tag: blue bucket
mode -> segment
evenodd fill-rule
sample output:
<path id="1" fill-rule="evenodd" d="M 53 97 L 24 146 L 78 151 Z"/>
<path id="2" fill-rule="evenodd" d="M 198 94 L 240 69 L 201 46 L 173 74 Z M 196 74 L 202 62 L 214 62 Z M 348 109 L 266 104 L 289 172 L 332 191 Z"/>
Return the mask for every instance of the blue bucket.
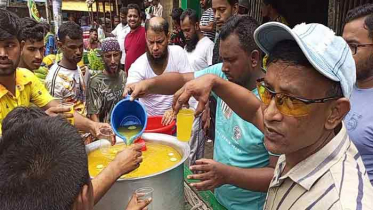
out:
<path id="1" fill-rule="evenodd" d="M 111 114 L 111 125 L 116 135 L 123 139 L 126 144 L 128 140 L 131 143 L 139 137 L 141 136 L 145 129 L 147 125 L 147 115 L 146 111 L 144 107 L 140 102 L 136 100 L 134 101 L 130 101 L 130 97 L 128 96 L 124 99 L 123 99 L 116 104 Z M 118 128 L 121 127 L 126 126 L 132 126 L 130 125 L 138 126 L 142 125 L 142 130 L 135 136 L 130 139 L 126 139 L 126 137 L 122 135 L 118 132 Z"/>

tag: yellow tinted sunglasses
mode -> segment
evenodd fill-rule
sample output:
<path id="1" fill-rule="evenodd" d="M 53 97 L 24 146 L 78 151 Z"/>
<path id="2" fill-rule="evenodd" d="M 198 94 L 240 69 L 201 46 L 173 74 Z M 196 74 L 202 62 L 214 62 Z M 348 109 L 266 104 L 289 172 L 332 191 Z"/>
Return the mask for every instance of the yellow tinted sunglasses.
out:
<path id="1" fill-rule="evenodd" d="M 282 93 L 277 93 L 269 89 L 266 85 L 263 78 L 257 80 L 257 87 L 260 98 L 264 105 L 268 106 L 273 98 L 275 98 L 275 103 L 278 110 L 283 114 L 289 116 L 300 117 L 308 115 L 310 112 L 310 105 L 314 103 L 325 103 L 329 101 L 334 100 L 341 98 L 340 96 L 336 97 L 330 97 L 318 99 L 308 99 L 297 97 L 292 96 Z"/>

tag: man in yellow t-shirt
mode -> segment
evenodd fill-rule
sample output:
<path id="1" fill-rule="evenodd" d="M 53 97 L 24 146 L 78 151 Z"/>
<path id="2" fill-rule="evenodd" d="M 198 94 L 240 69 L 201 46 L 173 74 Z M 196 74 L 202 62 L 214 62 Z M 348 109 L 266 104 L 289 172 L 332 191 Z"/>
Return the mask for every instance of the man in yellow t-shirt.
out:
<path id="1" fill-rule="evenodd" d="M 91 133 L 95 136 L 99 136 L 99 127 L 108 127 L 111 126 L 107 124 L 94 122 L 86 118 L 75 112 L 73 115 L 68 113 L 71 108 L 63 107 L 59 107 L 60 103 L 51 96 L 40 81 L 33 73 L 26 69 L 17 68 L 19 63 L 21 54 L 20 19 L 15 14 L 2 9 L 0 9 L 0 124 L 5 117 L 5 116 L 15 108 L 21 106 L 28 106 L 32 103 L 41 108 L 49 115 L 53 116 L 59 114 L 63 114 L 67 117 L 74 117 L 75 127 L 80 130 Z M 2 133 L 0 128 L 0 134 Z"/>

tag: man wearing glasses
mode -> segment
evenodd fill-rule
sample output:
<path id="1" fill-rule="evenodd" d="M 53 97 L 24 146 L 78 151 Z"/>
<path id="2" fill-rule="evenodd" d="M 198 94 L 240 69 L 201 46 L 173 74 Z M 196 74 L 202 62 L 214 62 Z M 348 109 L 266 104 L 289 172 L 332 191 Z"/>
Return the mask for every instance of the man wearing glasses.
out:
<path id="1" fill-rule="evenodd" d="M 257 80 L 257 85 L 261 103 L 251 91 L 212 75 L 206 75 L 189 82 L 175 94 L 174 103 L 175 112 L 192 94 L 202 105 L 206 101 L 211 90 L 221 98 L 239 115 L 244 119 L 251 122 L 264 132 L 264 142 L 269 152 L 280 154 L 273 178 L 270 184 L 264 209 L 373 209 L 373 188 L 369 181 L 366 170 L 359 152 L 348 136 L 343 119 L 350 110 L 350 104 L 349 100 L 355 81 L 355 64 L 349 47 L 342 37 L 335 36 L 333 31 L 321 24 L 301 24 L 292 29 L 283 24 L 272 22 L 260 26 L 255 32 L 254 36 L 257 44 L 265 53 L 269 55 L 267 72 L 263 79 Z"/>
<path id="2" fill-rule="evenodd" d="M 251 123 L 245 121 L 241 118 L 222 100 L 214 95 L 217 101 L 214 152 L 214 160 L 204 159 L 197 160 L 195 165 L 191 166 L 191 170 L 197 173 L 187 178 L 201 180 L 191 185 L 199 190 L 214 190 L 217 200 L 228 209 L 241 210 L 263 209 L 267 188 L 274 174 L 273 170 L 278 158 L 268 154 L 263 142 L 263 133 Z M 247 16 L 233 16 L 222 27 L 220 35 L 220 55 L 223 59 L 223 63 L 217 64 L 205 69 L 192 73 L 181 74 L 177 73 L 165 73 L 159 76 L 133 84 L 127 85 L 125 92 L 132 90 L 131 98 L 141 97 L 148 93 L 167 94 L 173 94 L 188 81 L 206 74 L 213 74 L 220 78 L 230 81 L 245 89 L 252 90 L 257 94 L 256 85 L 256 79 L 264 76 L 260 66 L 261 55 L 253 37 L 254 32 L 258 25 L 257 21 Z M 206 106 L 198 105 L 199 109 Z"/>
<path id="3" fill-rule="evenodd" d="M 353 9 L 348 13 L 343 33 L 343 37 L 349 45 L 356 63 L 356 73 L 357 81 L 353 88 L 352 95 L 350 99 L 351 105 L 351 109 L 344 121 L 349 134 L 360 153 L 367 170 L 371 183 L 373 183 L 373 114 L 372 110 L 373 98 L 373 4 L 367 4 Z"/>

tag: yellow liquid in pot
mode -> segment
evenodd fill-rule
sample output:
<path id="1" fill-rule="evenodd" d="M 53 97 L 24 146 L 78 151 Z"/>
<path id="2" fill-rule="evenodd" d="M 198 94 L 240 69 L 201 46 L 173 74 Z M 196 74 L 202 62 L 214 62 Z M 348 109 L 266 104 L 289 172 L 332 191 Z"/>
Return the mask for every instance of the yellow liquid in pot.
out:
<path id="1" fill-rule="evenodd" d="M 126 137 L 127 143 L 128 144 L 132 143 L 134 142 L 130 142 L 130 141 L 132 137 L 137 135 L 140 131 L 141 133 L 142 127 L 140 126 L 129 126 L 125 127 L 120 127 L 117 129 L 120 134 L 125 137 Z"/>
<path id="2" fill-rule="evenodd" d="M 146 143 L 147 150 L 142 153 L 143 158 L 143 162 L 141 163 L 139 168 L 128 174 L 122 176 L 121 179 L 142 177 L 154 174 L 172 167 L 181 161 L 181 155 L 173 148 L 169 146 L 157 143 Z M 98 149 L 92 152 L 88 155 L 89 171 L 91 177 L 95 177 L 115 158 L 116 154 L 128 146 L 124 144 L 121 144 L 110 147 L 109 152 L 109 156 L 105 155 Z"/>

